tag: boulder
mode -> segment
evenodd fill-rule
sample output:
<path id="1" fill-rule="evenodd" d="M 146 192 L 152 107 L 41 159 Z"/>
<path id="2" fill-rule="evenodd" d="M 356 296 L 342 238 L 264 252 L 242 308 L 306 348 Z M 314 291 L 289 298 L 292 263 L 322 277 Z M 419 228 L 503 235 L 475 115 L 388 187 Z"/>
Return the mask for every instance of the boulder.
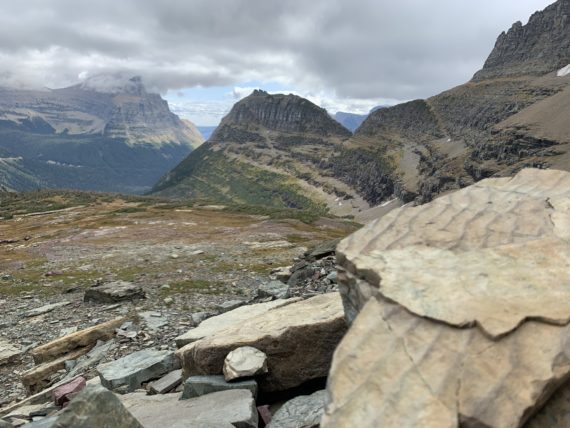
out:
<path id="1" fill-rule="evenodd" d="M 224 313 L 232 310 L 242 306 L 246 304 L 246 302 L 242 300 L 229 300 L 217 305 L 218 310 L 222 313 Z"/>
<path id="2" fill-rule="evenodd" d="M 246 346 L 235 349 L 228 354 L 224 361 L 223 371 L 225 380 L 230 381 L 238 379 L 267 373 L 267 358 L 266 354 L 253 347 Z"/>
<path id="3" fill-rule="evenodd" d="M 101 386 L 87 386 L 81 393 L 76 396 L 66 409 L 57 419 L 52 426 L 54 428 L 74 428 L 78 427 L 85 428 L 142 428 L 142 426 L 126 409 L 112 392 Z"/>
<path id="4" fill-rule="evenodd" d="M 227 382 L 222 375 L 215 375 L 213 376 L 190 376 L 184 383 L 184 387 L 181 399 L 187 399 L 209 394 L 215 392 L 229 390 L 242 389 L 249 390 L 255 399 L 257 395 L 258 386 L 256 381 L 252 379 L 244 380 L 240 380 L 232 382 Z"/>
<path id="5" fill-rule="evenodd" d="M 326 400 L 326 391 L 322 390 L 314 393 L 308 396 L 298 396 L 286 402 L 273 416 L 266 428 L 307 428 L 318 427 L 325 408 Z"/>
<path id="6" fill-rule="evenodd" d="M 346 325 L 340 297 L 337 293 L 324 294 L 264 312 L 259 315 L 244 320 L 188 345 L 176 351 L 182 363 L 185 376 L 222 374 L 224 361 L 229 352 L 242 346 L 251 346 L 267 354 L 268 374 L 259 379 L 260 389 L 267 391 L 277 391 L 284 390 L 300 385 L 309 380 L 327 376 L 333 352 L 346 330 Z M 208 322 L 216 319 L 211 317 Z"/>
<path id="7" fill-rule="evenodd" d="M 85 302 L 106 303 L 115 303 L 125 301 L 129 301 L 146 298 L 146 295 L 141 286 L 125 281 L 116 281 L 90 288 L 85 291 L 84 300 Z"/>
<path id="8" fill-rule="evenodd" d="M 223 427 L 230 424 L 238 428 L 257 428 L 258 417 L 254 399 L 250 391 L 244 390 L 230 390 L 210 394 L 187 400 L 179 400 L 179 394 L 153 395 L 149 396 L 144 393 L 123 394 L 120 398 L 125 407 L 130 411 L 145 428 L 168 427 L 177 426 L 181 427 L 190 426 L 209 426 L 204 424 L 209 423 L 217 427 Z"/>
<path id="9" fill-rule="evenodd" d="M 17 346 L 11 343 L 4 339 L 0 338 L 0 366 L 18 361 L 22 354 L 22 350 Z"/>
<path id="10" fill-rule="evenodd" d="M 136 352 L 114 361 L 99 365 L 97 369 L 102 385 L 112 390 L 120 388 L 128 392 L 133 391 L 141 387 L 142 383 L 159 378 L 165 374 L 179 368 L 179 362 L 173 352 L 166 350 L 162 351 L 151 349 L 147 349 Z"/>
<path id="11" fill-rule="evenodd" d="M 281 299 L 287 297 L 288 285 L 280 281 L 270 281 L 261 284 L 257 290 L 257 297 L 262 298 L 272 298 Z"/>
<path id="12" fill-rule="evenodd" d="M 192 342 L 215 334 L 227 328 L 240 324 L 249 319 L 260 315 L 274 309 L 293 303 L 298 300 L 288 299 L 290 300 L 280 300 L 252 305 L 244 306 L 238 308 L 220 315 L 209 318 L 202 321 L 197 328 L 193 328 L 183 335 L 179 336 L 175 339 L 177 346 L 180 348 Z"/>
<path id="13" fill-rule="evenodd" d="M 567 349 L 570 331 L 570 174 L 562 171 L 523 170 L 513 178 L 488 179 L 419 207 L 403 207 L 368 225 L 339 244 L 336 255 L 341 268 L 338 278 L 347 316 L 354 323 L 336 351 L 327 387 L 331 399 L 322 421 L 322 428 L 359 426 L 486 427 L 519 427 L 532 420 L 540 409 L 559 415 L 564 413 L 554 401 L 570 376 L 570 354 Z M 555 427 L 555 416 L 542 414 L 541 427 Z"/>

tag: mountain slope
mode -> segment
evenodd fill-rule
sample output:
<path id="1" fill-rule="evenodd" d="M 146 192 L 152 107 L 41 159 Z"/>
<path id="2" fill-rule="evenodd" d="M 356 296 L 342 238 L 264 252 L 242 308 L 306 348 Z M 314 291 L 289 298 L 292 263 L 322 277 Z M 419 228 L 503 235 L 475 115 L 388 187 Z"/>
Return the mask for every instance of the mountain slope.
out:
<path id="1" fill-rule="evenodd" d="M 330 117 L 326 111 L 307 100 L 293 95 L 271 95 L 257 89 L 249 96 L 237 103 L 223 120 L 209 140 L 163 178 L 154 188 L 155 193 L 168 196 L 200 198 L 223 203 L 237 203 L 258 204 L 276 207 L 307 208 L 323 210 L 327 207 L 338 206 L 338 199 L 345 196 L 358 197 L 352 188 L 334 177 L 333 160 L 343 152 L 345 143 L 351 133 Z"/>
<path id="2" fill-rule="evenodd" d="M 352 132 L 354 132 L 362 123 L 366 119 L 367 115 L 344 112 L 340 112 L 340 111 L 334 114 L 334 119 Z"/>
<path id="3" fill-rule="evenodd" d="M 204 140 L 191 122 L 183 121 L 170 112 L 167 104 L 158 94 L 148 94 L 139 78 L 124 80 L 99 76 L 72 87 L 52 90 L 19 90 L 0 87 L 0 185 L 17 190 L 23 190 L 40 187 L 58 187 L 139 193 L 148 190 L 157 179 L 181 160 Z"/>
<path id="4" fill-rule="evenodd" d="M 402 203 L 424 203 L 445 192 L 460 188 L 486 177 L 511 175 L 525 167 L 570 169 L 568 110 L 570 103 L 570 75 L 558 70 L 570 63 L 570 0 L 560 0 L 542 11 L 534 14 L 526 26 L 516 25 L 507 33 L 500 36 L 493 51 L 482 70 L 469 82 L 425 100 L 418 100 L 373 111 L 351 137 L 322 111 L 307 101 L 291 96 L 274 96 L 258 91 L 237 104 L 206 145 L 194 153 L 158 183 L 155 189 L 158 193 L 173 196 L 204 197 L 219 201 L 233 201 L 275 204 L 274 196 L 286 188 L 338 214 L 357 214 L 373 207 L 388 209 Z M 305 206 L 307 202 L 292 201 L 282 196 L 278 203 L 289 206 Z"/>
<path id="5" fill-rule="evenodd" d="M 570 76 L 557 76 L 558 69 L 570 63 L 570 0 L 560 0 L 544 10 L 533 15 L 527 25 L 516 24 L 509 32 L 500 36 L 494 49 L 482 70 L 476 73 L 472 81 L 426 100 L 418 100 L 371 113 L 355 133 L 351 143 L 356 149 L 367 152 L 382 148 L 384 159 L 392 161 L 393 171 L 384 171 L 385 181 L 393 183 L 395 195 L 405 201 L 425 202 L 442 192 L 463 187 L 484 177 L 510 175 L 526 166 L 569 169 L 567 139 L 568 111 Z M 388 188 L 384 199 L 393 197 Z"/>

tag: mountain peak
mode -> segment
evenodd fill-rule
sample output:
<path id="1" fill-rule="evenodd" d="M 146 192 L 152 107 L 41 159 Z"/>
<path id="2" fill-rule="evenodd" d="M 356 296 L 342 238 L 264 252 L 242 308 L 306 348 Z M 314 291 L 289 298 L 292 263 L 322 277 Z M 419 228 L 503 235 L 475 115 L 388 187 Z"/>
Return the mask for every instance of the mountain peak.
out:
<path id="1" fill-rule="evenodd" d="M 222 121 L 220 128 L 227 126 L 244 127 L 262 127 L 274 131 L 297 132 L 306 132 L 327 135 L 349 136 L 350 132 L 329 116 L 326 110 L 303 98 L 296 95 L 270 94 L 262 90 L 254 90 L 249 96 L 236 103 L 230 112 Z"/>
<path id="2" fill-rule="evenodd" d="M 147 93 L 141 77 L 139 76 L 127 77 L 122 74 L 99 74 L 86 78 L 83 82 L 78 85 L 80 89 L 85 90 L 103 93 L 118 94 L 127 94 L 131 95 L 142 96 Z"/>
<path id="3" fill-rule="evenodd" d="M 519 21 L 513 24 L 509 31 L 501 33 L 497 40 L 494 48 L 484 65 L 483 69 L 475 74 L 474 80 L 481 80 L 499 77 L 530 75 L 540 75 L 555 71 L 570 64 L 570 0 L 559 0 L 541 11 L 534 13 L 530 18 L 528 23 L 524 25 Z"/>

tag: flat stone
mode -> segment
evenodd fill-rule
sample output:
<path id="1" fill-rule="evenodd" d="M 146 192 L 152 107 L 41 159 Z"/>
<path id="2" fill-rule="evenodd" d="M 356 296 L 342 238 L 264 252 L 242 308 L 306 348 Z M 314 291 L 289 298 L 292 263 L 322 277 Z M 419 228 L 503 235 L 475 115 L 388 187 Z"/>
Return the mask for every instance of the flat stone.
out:
<path id="1" fill-rule="evenodd" d="M 78 427 L 85 428 L 141 428 L 143 427 L 124 406 L 114 393 L 101 386 L 88 386 L 73 399 L 66 409 L 57 419 L 53 428 L 74 428 Z"/>
<path id="2" fill-rule="evenodd" d="M 522 426 L 548 428 L 566 426 L 567 409 L 565 388 L 570 374 L 568 340 L 570 333 L 570 174 L 562 171 L 523 170 L 513 178 L 488 179 L 419 207 L 403 207 L 370 224 L 339 244 L 336 256 L 343 269 L 339 271 L 339 283 L 348 317 L 354 320 L 350 330 L 336 350 L 327 386 L 331 400 L 321 422 L 322 428 L 359 426 L 478 427 L 508 428 Z"/>
<path id="3" fill-rule="evenodd" d="M 246 302 L 242 300 L 230 300 L 217 305 L 217 307 L 222 313 L 230 311 L 246 304 Z"/>
<path id="4" fill-rule="evenodd" d="M 148 329 L 155 331 L 167 325 L 168 325 L 168 319 L 160 313 L 155 312 L 151 311 L 146 311 L 138 313 L 138 314 L 144 321 Z"/>
<path id="5" fill-rule="evenodd" d="M 91 287 L 85 291 L 84 300 L 85 302 L 106 303 L 112 303 L 142 299 L 147 298 L 141 286 L 129 282 L 121 281 L 117 281 L 95 287 Z"/>
<path id="6" fill-rule="evenodd" d="M 265 353 L 267 357 L 268 374 L 259 378 L 260 389 L 267 391 L 277 391 L 284 390 L 300 385 L 309 380 L 327 376 L 334 349 L 347 330 L 340 296 L 336 293 L 330 293 L 294 303 L 264 312 L 259 315 L 242 321 L 195 342 L 189 344 L 176 352 L 182 362 L 185 376 L 222 374 L 224 361 L 229 352 L 241 346 L 251 346 Z M 215 320 L 216 316 L 206 321 Z"/>
<path id="7" fill-rule="evenodd" d="M 280 281 L 271 281 L 267 282 L 261 284 L 258 288 L 257 292 L 257 296 L 261 298 L 265 298 L 270 297 L 278 299 L 287 298 L 288 285 Z"/>
<path id="8" fill-rule="evenodd" d="M 33 317 L 41 315 L 46 314 L 58 308 L 66 306 L 71 304 L 71 302 L 66 301 L 62 301 L 64 302 L 61 302 L 45 305 L 28 311 L 23 314 L 24 317 Z"/>
<path id="9" fill-rule="evenodd" d="M 126 394 L 119 397 L 124 405 L 145 428 L 167 427 L 178 426 L 195 426 L 186 424 L 210 423 L 220 427 L 230 424 L 238 428 L 257 428 L 258 417 L 254 399 L 250 391 L 244 390 L 230 390 L 210 394 L 187 400 L 179 400 L 178 394 L 155 395 L 150 396 L 143 393 Z"/>
<path id="10" fill-rule="evenodd" d="M 211 376 L 190 376 L 184 383 L 184 387 L 181 399 L 187 399 L 209 394 L 215 392 L 238 389 L 242 389 L 249 390 L 255 399 L 257 395 L 258 386 L 256 381 L 252 379 L 227 382 L 222 375 L 215 375 Z"/>
<path id="11" fill-rule="evenodd" d="M 223 369 L 225 380 L 230 381 L 241 378 L 250 377 L 261 374 L 267 373 L 267 357 L 265 353 L 253 347 L 246 346 L 235 349 L 228 354 L 225 359 Z"/>
<path id="12" fill-rule="evenodd" d="M 17 361 L 21 357 L 22 351 L 19 346 L 13 344 L 4 339 L 0 338 L 0 366 L 12 363 Z"/>
<path id="13" fill-rule="evenodd" d="M 232 327 L 259 315 L 275 309 L 292 303 L 299 300 L 292 299 L 287 300 L 278 300 L 270 302 L 244 306 L 238 308 L 220 315 L 203 320 L 198 327 L 190 330 L 186 333 L 180 336 L 175 339 L 177 346 L 180 348 L 192 342 L 215 334 L 229 327 Z"/>
<path id="14" fill-rule="evenodd" d="M 149 384 L 150 392 L 154 394 L 164 394 L 174 390 L 177 386 L 181 384 L 183 380 L 182 375 L 182 369 L 178 369 L 167 374 L 158 380 L 154 381 Z"/>
<path id="15" fill-rule="evenodd" d="M 342 240 L 338 239 L 328 241 L 324 242 L 318 245 L 307 253 L 308 258 L 313 258 L 318 259 L 334 254 L 336 250 L 338 243 Z"/>
<path id="16" fill-rule="evenodd" d="M 142 383 L 159 378 L 165 374 L 179 368 L 179 363 L 173 352 L 167 351 L 160 351 L 152 349 L 147 349 L 136 352 L 114 361 L 99 365 L 97 368 L 103 386 L 113 390 L 124 386 L 127 392 L 136 390 L 141 387 Z"/>
<path id="17" fill-rule="evenodd" d="M 322 390 L 314 393 L 308 396 L 299 396 L 286 402 L 273 416 L 266 428 L 307 428 L 318 427 L 325 408 L 327 398 L 326 391 Z"/>

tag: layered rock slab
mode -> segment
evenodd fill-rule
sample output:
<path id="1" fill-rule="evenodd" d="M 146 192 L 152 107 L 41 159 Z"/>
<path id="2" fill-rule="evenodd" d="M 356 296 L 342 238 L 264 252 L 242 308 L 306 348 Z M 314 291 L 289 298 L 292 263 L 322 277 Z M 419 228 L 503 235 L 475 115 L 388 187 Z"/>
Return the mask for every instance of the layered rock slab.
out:
<path id="1" fill-rule="evenodd" d="M 344 241 L 338 247 L 340 264 L 344 267 L 339 278 L 348 317 L 356 320 L 335 354 L 328 387 L 331 402 L 323 419 L 323 427 L 348 427 L 358 420 L 359 426 L 492 427 L 520 427 L 530 420 L 564 384 L 570 375 L 570 257 L 570 174 L 558 171 L 523 170 L 515 178 L 487 180 L 421 207 L 400 209 L 371 224 Z M 556 427 L 555 423 L 542 424 L 560 418 L 565 406 L 547 403 L 542 412 L 557 411 L 559 416 L 541 415 L 541 427 Z"/>
<path id="2" fill-rule="evenodd" d="M 257 427 L 258 417 L 254 399 L 250 391 L 244 390 L 232 390 L 217 392 L 187 400 L 179 400 L 179 394 L 172 394 L 148 396 L 143 393 L 136 393 L 124 395 L 119 397 L 124 406 L 145 428 L 166 427 L 191 427 L 212 426 L 224 427 L 230 425 L 239 428 L 252 428 Z"/>
<path id="3" fill-rule="evenodd" d="M 285 390 L 299 385 L 309 380 L 326 376 L 328 372 L 335 347 L 346 332 L 346 325 L 340 297 L 337 293 L 330 293 L 280 307 L 266 312 L 220 331 L 188 345 L 176 352 L 181 360 L 185 376 L 222 374 L 225 357 L 233 350 L 243 346 L 251 346 L 267 354 L 268 373 L 259 379 L 260 390 L 271 391 Z"/>

